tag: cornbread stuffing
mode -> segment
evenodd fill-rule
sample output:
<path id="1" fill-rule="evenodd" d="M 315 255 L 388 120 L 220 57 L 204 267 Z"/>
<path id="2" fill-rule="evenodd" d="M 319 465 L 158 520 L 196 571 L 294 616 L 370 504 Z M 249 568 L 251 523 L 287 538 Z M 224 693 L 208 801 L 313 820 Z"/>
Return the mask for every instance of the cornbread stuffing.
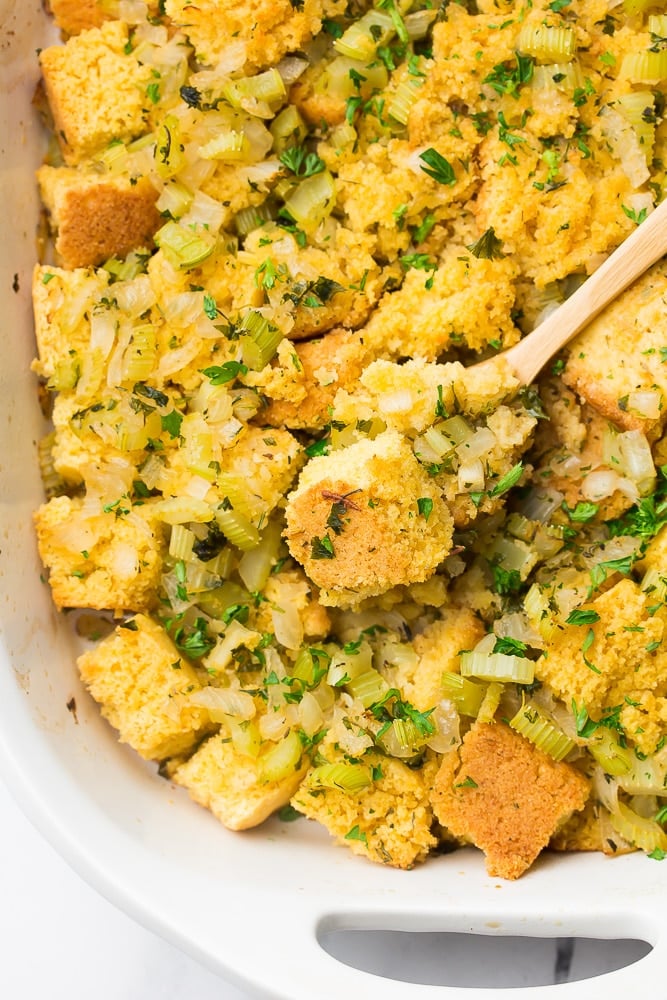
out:
<path id="1" fill-rule="evenodd" d="M 667 16 L 648 4 L 546 0 L 431 4 L 422 0 L 220 0 L 144 2 L 140 0 L 50 0 L 63 40 L 39 54 L 53 138 L 37 177 L 52 240 L 34 273 L 35 362 L 53 427 L 38 447 L 46 499 L 35 515 L 36 537 L 57 608 L 113 612 L 115 630 L 100 641 L 87 640 L 78 662 L 83 681 L 121 739 L 232 830 L 307 816 L 360 858 L 405 869 L 467 843 L 482 850 L 490 876 L 517 879 L 548 849 L 667 856 L 667 437 L 667 268 L 660 261 L 548 364 L 534 385 L 522 385 L 502 355 L 571 295 L 666 196 Z"/>

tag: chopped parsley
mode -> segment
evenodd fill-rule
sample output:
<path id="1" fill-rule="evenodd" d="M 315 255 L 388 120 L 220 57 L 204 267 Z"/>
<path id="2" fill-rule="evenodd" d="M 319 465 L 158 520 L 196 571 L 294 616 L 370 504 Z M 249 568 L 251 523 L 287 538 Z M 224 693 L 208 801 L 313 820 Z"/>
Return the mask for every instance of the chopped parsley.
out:
<path id="1" fill-rule="evenodd" d="M 526 656 L 527 644 L 519 640 L 509 637 L 497 637 L 492 653 L 500 653 L 508 655 L 512 655 L 525 658 Z"/>
<path id="2" fill-rule="evenodd" d="M 467 245 L 467 249 L 472 253 L 474 257 L 482 259 L 503 259 L 505 255 L 502 250 L 502 241 L 496 237 L 494 227 L 489 227 L 474 243 Z"/>
<path id="3" fill-rule="evenodd" d="M 502 495 L 516 485 L 523 473 L 523 463 L 519 462 L 507 473 L 503 476 L 499 480 L 492 489 L 488 491 L 488 495 L 493 498 Z"/>
<path id="4" fill-rule="evenodd" d="M 430 497 L 420 497 L 417 501 L 418 510 L 420 515 L 428 522 L 430 516 L 433 510 L 434 503 Z"/>
<path id="5" fill-rule="evenodd" d="M 316 536 L 311 539 L 311 558 L 315 560 L 330 559 L 334 559 L 336 554 L 334 548 L 333 543 L 328 534 L 321 538 Z"/>
<path id="6" fill-rule="evenodd" d="M 367 845 L 367 837 L 366 833 L 361 831 L 358 824 L 352 827 L 344 836 L 344 839 L 354 841 L 359 841 Z"/>
<path id="7" fill-rule="evenodd" d="M 419 159 L 426 165 L 421 167 L 422 171 L 431 177 L 437 182 L 444 185 L 454 185 L 456 182 L 456 177 L 450 162 L 433 148 L 429 148 L 420 154 Z"/>
<path id="8" fill-rule="evenodd" d="M 279 161 L 296 176 L 300 178 L 306 178 L 312 176 L 325 170 L 325 162 L 315 153 L 309 152 L 302 146 L 294 146 L 286 148 L 279 156 Z"/>
<path id="9" fill-rule="evenodd" d="M 248 370 L 247 366 L 239 362 L 234 361 L 230 361 L 218 366 L 211 366 L 203 370 L 203 374 L 208 378 L 212 385 L 216 386 L 225 384 L 234 380 L 237 376 L 247 374 Z"/>
<path id="10" fill-rule="evenodd" d="M 573 610 L 568 616 L 566 620 L 566 624 L 570 624 L 578 626 L 585 625 L 589 625 L 598 622 L 600 619 L 600 615 L 595 610 L 591 609 L 589 610 L 585 609 L 583 610 Z"/>

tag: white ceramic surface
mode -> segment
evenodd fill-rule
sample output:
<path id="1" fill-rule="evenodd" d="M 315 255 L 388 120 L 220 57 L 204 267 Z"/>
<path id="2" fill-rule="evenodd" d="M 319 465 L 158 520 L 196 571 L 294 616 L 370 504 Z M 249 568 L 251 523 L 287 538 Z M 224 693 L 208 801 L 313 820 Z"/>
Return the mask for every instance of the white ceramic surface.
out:
<path id="1" fill-rule="evenodd" d="M 481 854 L 467 850 L 433 860 L 411 873 L 374 866 L 332 846 L 325 832 L 303 821 L 285 827 L 276 821 L 242 836 L 231 834 L 118 743 L 77 681 L 67 620 L 54 612 L 40 572 L 31 525 L 31 511 L 41 498 L 34 446 L 43 429 L 36 401 L 36 385 L 28 369 L 33 352 L 30 329 L 30 274 L 35 255 L 36 197 L 31 170 L 39 158 L 39 133 L 29 101 L 37 78 L 35 49 L 44 42 L 45 20 L 38 0 L 0 0 L 0 253 L 0 437 L 0 762 L 5 778 L 31 818 L 72 866 L 111 900 L 144 924 L 260 996 L 293 1000 L 337 1000 L 353 993 L 384 1000 L 470 1000 L 470 990 L 383 979 L 340 963 L 321 948 L 317 935 L 339 928 L 456 932 L 560 938 L 570 935 L 604 938 L 641 938 L 654 949 L 638 963 L 594 980 L 540 988 L 477 989 L 474 996 L 521 1000 L 553 995 L 554 1000 L 581 1000 L 595 996 L 618 1000 L 637 986 L 656 989 L 664 980 L 667 934 L 662 913 L 667 867 L 637 855 L 610 861 L 598 856 L 546 856 L 519 883 L 502 883 L 485 875 Z M 75 697 L 76 717 L 66 706 Z"/>

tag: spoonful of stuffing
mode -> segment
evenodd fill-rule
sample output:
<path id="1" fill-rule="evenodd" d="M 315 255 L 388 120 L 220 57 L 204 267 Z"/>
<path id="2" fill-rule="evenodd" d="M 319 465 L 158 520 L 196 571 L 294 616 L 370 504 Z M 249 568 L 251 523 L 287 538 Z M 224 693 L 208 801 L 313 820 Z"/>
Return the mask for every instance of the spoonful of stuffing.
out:
<path id="1" fill-rule="evenodd" d="M 481 514 L 492 514 L 502 506 L 509 491 L 528 477 L 521 457 L 530 444 L 539 413 L 539 399 L 530 385 L 549 360 L 667 252 L 667 201 L 662 203 L 563 304 L 517 345 L 495 357 L 467 368 L 457 362 L 439 364 L 415 359 L 402 364 L 376 359 L 366 367 L 355 386 L 339 390 L 334 401 L 330 432 L 302 470 L 295 490 L 287 498 L 285 536 L 291 552 L 320 590 L 322 604 L 352 608 L 395 587 L 422 584 L 433 589 L 433 601 L 438 603 L 437 587 L 446 585 L 435 572 L 452 552 L 454 530 L 465 528 Z"/>

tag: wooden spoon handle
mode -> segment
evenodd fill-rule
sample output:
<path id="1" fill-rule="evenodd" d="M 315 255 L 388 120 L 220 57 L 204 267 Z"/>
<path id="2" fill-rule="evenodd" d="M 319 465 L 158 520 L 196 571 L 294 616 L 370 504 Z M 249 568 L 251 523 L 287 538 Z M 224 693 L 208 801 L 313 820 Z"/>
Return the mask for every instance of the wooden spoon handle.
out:
<path id="1" fill-rule="evenodd" d="M 577 290 L 533 331 L 503 355 L 514 372 L 523 384 L 530 384 L 545 365 L 566 343 L 578 333 L 607 305 L 667 252 L 667 200 L 661 203 Z"/>

